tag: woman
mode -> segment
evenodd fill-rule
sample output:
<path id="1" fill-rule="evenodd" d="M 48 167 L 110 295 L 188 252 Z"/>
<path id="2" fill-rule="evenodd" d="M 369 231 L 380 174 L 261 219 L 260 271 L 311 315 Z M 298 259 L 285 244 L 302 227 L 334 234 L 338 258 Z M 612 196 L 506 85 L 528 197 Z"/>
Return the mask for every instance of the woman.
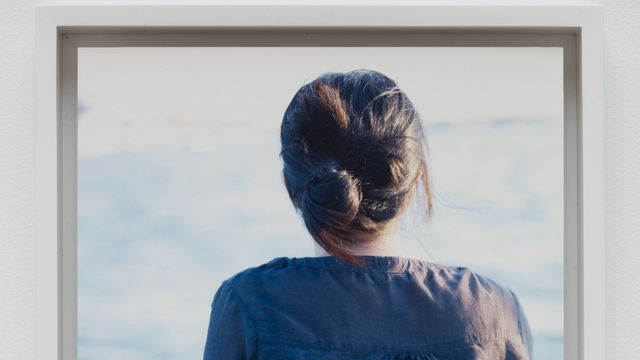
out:
<path id="1" fill-rule="evenodd" d="M 432 215 L 431 191 L 425 156 L 427 145 L 418 113 L 410 101 L 393 80 L 376 71 L 360 69 L 344 73 L 326 73 L 300 88 L 285 111 L 281 127 L 283 180 L 294 207 L 301 215 L 308 230 L 315 241 L 318 256 L 296 258 L 280 257 L 262 265 L 244 270 L 224 281 L 214 296 L 203 359 L 430 359 L 530 359 L 532 344 L 530 329 L 524 313 L 513 291 L 462 267 L 451 267 L 399 256 L 388 241 L 421 180 L 427 199 L 427 220 Z"/>

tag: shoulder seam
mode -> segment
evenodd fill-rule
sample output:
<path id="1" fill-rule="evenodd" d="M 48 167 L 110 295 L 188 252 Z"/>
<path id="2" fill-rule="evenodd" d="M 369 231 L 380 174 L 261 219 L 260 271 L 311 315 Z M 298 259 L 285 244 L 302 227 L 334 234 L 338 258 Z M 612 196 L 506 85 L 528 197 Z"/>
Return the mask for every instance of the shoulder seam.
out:
<path id="1" fill-rule="evenodd" d="M 506 288 L 508 291 L 511 298 L 511 300 L 515 306 L 515 307 L 517 314 L 518 331 L 520 336 L 524 339 L 523 332 L 523 327 L 519 314 L 521 310 L 518 302 L 516 298 L 515 294 L 511 288 L 507 287 Z"/>
<path id="2" fill-rule="evenodd" d="M 229 286 L 230 290 L 238 300 L 242 307 L 244 307 L 247 314 L 248 314 L 249 318 L 250 319 L 253 326 L 254 337 L 255 339 L 254 348 L 254 352 L 257 357 L 258 349 L 258 336 L 257 329 L 254 318 L 249 308 L 241 297 L 236 290 L 233 281 L 229 281 Z"/>
<path id="3" fill-rule="evenodd" d="M 508 290 L 516 307 L 518 323 L 518 330 L 520 338 L 528 354 L 530 357 L 533 349 L 528 345 L 530 345 L 527 339 L 527 335 L 525 333 L 525 326 L 521 317 L 524 311 L 515 293 L 511 288 L 507 287 Z"/>

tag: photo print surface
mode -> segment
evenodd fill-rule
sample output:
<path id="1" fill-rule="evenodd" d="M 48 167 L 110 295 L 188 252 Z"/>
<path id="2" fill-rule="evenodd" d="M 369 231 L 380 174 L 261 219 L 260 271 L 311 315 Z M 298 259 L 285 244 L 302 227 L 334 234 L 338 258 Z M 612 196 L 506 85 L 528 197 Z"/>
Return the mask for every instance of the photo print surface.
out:
<path id="1" fill-rule="evenodd" d="M 394 79 L 415 105 L 423 120 L 429 148 L 428 158 L 434 194 L 434 215 L 428 223 L 419 222 L 420 202 L 413 202 L 402 219 L 396 239 L 405 256 L 442 264 L 467 267 L 514 290 L 526 312 L 533 334 L 536 360 L 563 359 L 563 97 L 562 48 L 548 47 L 163 47 L 78 48 L 78 359 L 201 358 L 214 294 L 222 281 L 235 273 L 282 256 L 314 256 L 312 239 L 292 206 L 282 182 L 279 135 L 283 112 L 298 88 L 324 72 L 374 69 Z"/>

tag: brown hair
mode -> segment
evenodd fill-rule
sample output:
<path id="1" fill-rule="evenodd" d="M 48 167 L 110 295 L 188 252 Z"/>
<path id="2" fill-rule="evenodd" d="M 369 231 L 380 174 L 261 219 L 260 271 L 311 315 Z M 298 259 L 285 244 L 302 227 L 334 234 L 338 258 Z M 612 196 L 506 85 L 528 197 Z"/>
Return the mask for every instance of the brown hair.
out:
<path id="1" fill-rule="evenodd" d="M 404 209 L 416 181 L 421 180 L 427 200 L 426 220 L 430 218 L 432 212 L 431 187 L 426 159 L 428 147 L 419 115 L 406 94 L 400 90 L 395 81 L 377 71 L 359 69 L 344 73 L 329 72 L 302 86 L 293 97 L 284 114 L 281 126 L 281 153 L 286 188 L 295 208 L 302 215 L 306 227 L 316 242 L 330 254 L 344 261 L 357 265 L 364 265 L 363 261 L 346 249 L 351 245 L 366 241 L 358 235 L 380 233 L 390 221 Z"/>

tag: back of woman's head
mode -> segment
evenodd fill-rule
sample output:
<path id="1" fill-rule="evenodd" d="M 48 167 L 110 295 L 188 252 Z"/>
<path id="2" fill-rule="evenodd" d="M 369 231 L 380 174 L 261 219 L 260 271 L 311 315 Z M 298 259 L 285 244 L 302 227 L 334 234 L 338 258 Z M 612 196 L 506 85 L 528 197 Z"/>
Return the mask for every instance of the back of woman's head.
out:
<path id="1" fill-rule="evenodd" d="M 300 88 L 286 109 L 281 126 L 281 156 L 283 160 L 285 185 L 295 207 L 302 215 L 305 225 L 316 242 L 330 254 L 352 264 L 363 265 L 362 261 L 351 253 L 349 249 L 384 231 L 386 227 L 406 206 L 416 181 L 422 180 L 428 205 L 427 219 L 432 211 L 430 184 L 425 157 L 428 148 L 418 113 L 405 93 L 400 90 L 395 81 L 376 71 L 359 69 L 344 73 L 332 72 L 323 74 Z"/>

